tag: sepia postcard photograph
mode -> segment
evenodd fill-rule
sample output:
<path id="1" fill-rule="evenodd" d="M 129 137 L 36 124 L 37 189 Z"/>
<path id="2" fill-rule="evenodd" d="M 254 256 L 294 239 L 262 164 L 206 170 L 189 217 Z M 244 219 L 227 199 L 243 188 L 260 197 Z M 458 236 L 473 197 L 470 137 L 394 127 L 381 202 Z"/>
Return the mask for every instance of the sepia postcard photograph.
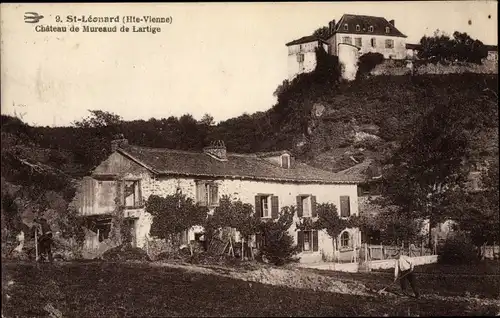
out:
<path id="1" fill-rule="evenodd" d="M 500 316 L 500 248 L 498 70 L 498 1 L 338 1 L 334 2 L 6 3 L 0 6 L 1 120 L 1 205 L 2 317 L 347 317 Z"/>

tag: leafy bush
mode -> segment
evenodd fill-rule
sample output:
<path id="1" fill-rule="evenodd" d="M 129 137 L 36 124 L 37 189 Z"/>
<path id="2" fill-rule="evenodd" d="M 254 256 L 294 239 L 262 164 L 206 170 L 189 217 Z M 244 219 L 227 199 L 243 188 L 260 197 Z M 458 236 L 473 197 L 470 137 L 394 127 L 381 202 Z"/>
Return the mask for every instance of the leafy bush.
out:
<path id="1" fill-rule="evenodd" d="M 205 221 L 208 209 L 195 203 L 192 199 L 183 194 L 175 194 L 164 197 L 165 198 L 155 195 L 151 195 L 146 202 L 146 211 L 151 214 L 154 218 L 151 229 L 151 234 L 159 238 L 172 240 L 176 239 L 176 234 L 180 233 L 196 225 L 203 225 Z"/>
<path id="2" fill-rule="evenodd" d="M 299 253 L 299 248 L 294 243 L 294 239 L 288 232 L 288 230 L 292 224 L 295 211 L 295 207 L 283 207 L 281 213 L 278 219 L 261 223 L 261 233 L 263 234 L 265 242 L 261 251 L 261 255 L 271 263 L 275 265 L 280 266 L 293 262 L 298 261 L 298 257 L 294 257 Z"/>
<path id="3" fill-rule="evenodd" d="M 418 54 L 419 58 L 428 60 L 432 62 L 439 62 L 444 64 L 448 62 L 460 61 L 481 64 L 483 58 L 487 57 L 488 52 L 487 49 L 481 41 L 472 38 L 466 33 L 462 33 L 457 31 L 453 33 L 453 38 L 437 30 L 434 35 L 429 37 L 425 36 L 419 41 L 422 47 Z"/>
<path id="4" fill-rule="evenodd" d="M 443 245 L 439 247 L 438 252 L 438 262 L 445 264 L 469 264 L 474 263 L 478 261 L 478 256 L 476 247 L 472 243 L 465 235 L 457 235 L 452 238 L 448 238 Z"/>
<path id="5" fill-rule="evenodd" d="M 129 244 L 123 244 L 107 251 L 102 255 L 102 259 L 112 261 L 136 260 L 150 261 L 150 259 L 146 252 L 142 249 L 133 247 Z"/>
<path id="6" fill-rule="evenodd" d="M 382 55 L 383 54 L 370 52 L 365 54 L 361 55 L 358 61 L 358 71 L 356 77 L 357 78 L 363 77 L 364 76 L 371 72 L 376 66 L 380 64 L 384 61 L 384 56 Z"/>

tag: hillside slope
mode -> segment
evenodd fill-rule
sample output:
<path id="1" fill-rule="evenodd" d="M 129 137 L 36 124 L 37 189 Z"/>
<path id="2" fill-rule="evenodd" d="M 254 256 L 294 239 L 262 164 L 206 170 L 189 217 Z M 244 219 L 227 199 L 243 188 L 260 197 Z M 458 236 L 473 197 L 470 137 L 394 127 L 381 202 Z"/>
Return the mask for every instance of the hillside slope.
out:
<path id="1" fill-rule="evenodd" d="M 404 76 L 379 76 L 347 83 L 339 82 L 327 73 L 302 74 L 291 83 L 286 82 L 277 89 L 278 103 L 267 111 L 244 115 L 224 121 L 215 126 L 198 122 L 188 115 L 176 118 L 125 121 L 113 126 L 92 128 L 70 127 L 31 127 L 14 118 L 2 115 L 2 222 L 6 221 L 3 215 L 13 215 L 22 210 L 27 203 L 39 202 L 35 206 L 42 208 L 54 200 L 50 198 L 43 200 L 43 194 L 49 191 L 58 198 L 60 208 L 64 209 L 74 193 L 73 181 L 87 174 L 110 153 L 110 142 L 117 132 L 121 132 L 133 144 L 154 147 L 163 147 L 187 150 L 200 150 L 212 140 L 223 139 L 230 152 L 247 152 L 268 151 L 286 148 L 292 150 L 300 160 L 305 161 L 314 166 L 334 171 L 342 170 L 364 161 L 377 163 L 384 157 L 389 156 L 398 143 L 410 133 L 417 120 L 436 104 L 443 104 L 464 115 L 462 119 L 469 128 L 475 161 L 493 157 L 498 158 L 498 94 L 497 87 L 498 75 L 470 74 Z M 17 197 L 22 197 L 24 201 L 16 205 L 12 201 Z"/>

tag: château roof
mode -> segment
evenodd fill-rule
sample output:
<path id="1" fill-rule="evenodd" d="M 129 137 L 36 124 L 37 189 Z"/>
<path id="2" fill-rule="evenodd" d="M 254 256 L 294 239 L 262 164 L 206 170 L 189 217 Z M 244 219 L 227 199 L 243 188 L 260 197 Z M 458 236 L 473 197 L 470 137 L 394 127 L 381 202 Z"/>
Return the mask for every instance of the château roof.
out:
<path id="1" fill-rule="evenodd" d="M 399 37 L 404 37 L 404 38 L 408 37 L 401 32 L 392 24 L 383 17 L 370 16 L 364 15 L 344 14 L 338 23 L 335 27 L 335 33 L 356 34 L 379 35 Z M 344 28 L 345 23 L 348 25 L 348 29 L 346 31 Z M 371 25 L 374 28 L 372 33 L 369 29 Z M 360 30 L 355 29 L 358 24 L 360 26 Z M 389 33 L 386 32 L 386 27 L 390 28 L 389 29 Z"/>

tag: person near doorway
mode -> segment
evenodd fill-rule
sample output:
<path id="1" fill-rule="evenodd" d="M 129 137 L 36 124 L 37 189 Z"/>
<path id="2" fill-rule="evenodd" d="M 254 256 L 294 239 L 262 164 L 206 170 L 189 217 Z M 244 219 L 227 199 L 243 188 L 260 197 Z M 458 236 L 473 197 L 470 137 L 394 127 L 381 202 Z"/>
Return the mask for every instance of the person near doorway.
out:
<path id="1" fill-rule="evenodd" d="M 402 291 L 404 295 L 408 295 L 406 291 L 408 282 L 409 283 L 417 299 L 420 295 L 416 284 L 416 280 L 414 272 L 414 264 L 413 260 L 409 257 L 403 254 L 401 250 L 399 250 L 396 256 L 395 264 L 394 281 L 395 283 L 399 278 L 400 282 Z"/>
<path id="2" fill-rule="evenodd" d="M 35 222 L 38 223 L 41 235 L 39 238 L 38 244 L 40 248 L 40 258 L 42 262 L 44 259 L 44 255 L 46 255 L 50 263 L 54 262 L 53 261 L 52 250 L 53 241 L 53 237 L 51 229 L 46 219 L 45 218 L 35 219 Z"/>

